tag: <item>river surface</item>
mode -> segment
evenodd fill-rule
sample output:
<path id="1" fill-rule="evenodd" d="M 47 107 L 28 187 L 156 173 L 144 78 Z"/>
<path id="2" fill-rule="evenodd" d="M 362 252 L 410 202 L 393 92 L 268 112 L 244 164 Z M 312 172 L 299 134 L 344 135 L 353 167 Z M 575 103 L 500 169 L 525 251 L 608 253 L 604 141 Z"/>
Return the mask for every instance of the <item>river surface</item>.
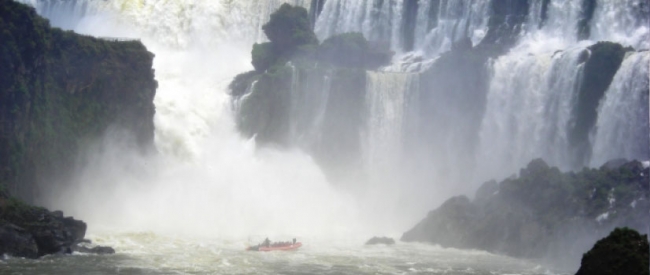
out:
<path id="1" fill-rule="evenodd" d="M 117 254 L 101 256 L 84 254 L 76 254 L 68 256 L 47 256 L 37 260 L 10 258 L 0 261 L 0 274 L 22 275 L 37 274 L 67 275 L 76 274 L 251 274 L 476 274 L 494 275 L 501 274 L 570 274 L 550 270 L 538 264 L 483 252 L 452 249 L 447 249 L 432 245 L 408 243 L 398 243 L 392 246 L 379 245 L 375 246 L 365 246 L 361 243 L 339 243 L 305 239 L 303 247 L 297 251 L 283 252 L 244 252 L 247 240 L 237 241 L 164 236 L 148 232 L 122 233 L 99 234 L 90 236 L 98 244 L 114 246 Z"/>

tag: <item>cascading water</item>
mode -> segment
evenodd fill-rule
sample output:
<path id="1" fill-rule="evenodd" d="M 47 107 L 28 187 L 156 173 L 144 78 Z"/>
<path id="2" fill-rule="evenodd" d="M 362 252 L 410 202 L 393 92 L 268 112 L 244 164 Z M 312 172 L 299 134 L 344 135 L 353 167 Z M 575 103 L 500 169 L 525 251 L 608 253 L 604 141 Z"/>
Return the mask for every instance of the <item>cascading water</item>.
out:
<path id="1" fill-rule="evenodd" d="M 409 74 L 373 72 L 367 72 L 367 91 L 366 99 L 368 111 L 368 126 L 366 141 L 368 145 L 366 156 L 366 164 L 368 169 L 375 169 L 378 171 L 395 167 L 395 163 L 400 161 L 402 149 L 402 128 L 404 117 L 405 99 L 409 90 L 409 84 L 412 82 L 413 76 Z"/>
<path id="2" fill-rule="evenodd" d="M 621 1 L 603 1 L 598 3 L 594 12 L 594 18 L 591 27 L 591 40 L 603 40 L 618 41 L 624 45 L 634 46 L 637 49 L 650 49 L 650 3 L 646 0 L 623 0 Z"/>
<path id="3" fill-rule="evenodd" d="M 326 1 L 322 11 L 316 22 L 315 31 L 319 39 L 323 40 L 335 34 L 350 32 L 361 32 L 368 40 L 379 42 L 393 48 L 399 48 L 400 23 L 402 19 L 402 12 L 403 0 L 393 1 L 383 1 L 377 0 L 365 1 L 330 0 L 332 1 Z"/>
<path id="4" fill-rule="evenodd" d="M 502 56 L 494 64 L 494 73 L 489 90 L 486 110 L 481 127 L 479 163 L 485 164 L 486 173 L 501 171 L 516 171 L 522 164 L 539 157 L 562 167 L 571 167 L 571 149 L 568 143 L 568 132 L 572 114 L 572 108 L 575 103 L 582 65 L 577 62 L 584 49 L 580 48 L 561 53 L 529 56 L 527 54 Z M 504 175 L 492 174 L 491 177 Z"/>
<path id="5" fill-rule="evenodd" d="M 631 53 L 626 57 L 616 75 L 599 106 L 597 123 L 592 136 L 594 146 L 591 166 L 598 166 L 614 158 L 638 159 L 645 160 L 650 154 L 650 141 L 649 120 L 650 114 L 647 108 L 650 104 L 648 94 L 650 84 L 649 80 L 650 52 Z"/>
<path id="6" fill-rule="evenodd" d="M 434 56 L 450 49 L 453 42 L 465 37 L 470 37 L 474 45 L 478 44 L 486 35 L 490 1 L 452 1 L 419 1 L 421 6 L 418 12 L 415 33 L 415 49 L 420 49 L 432 56 Z"/>
<path id="7" fill-rule="evenodd" d="M 394 221 L 399 219 L 410 224 L 414 222 L 412 213 L 418 213 L 414 216 L 418 218 L 423 210 L 432 207 L 431 203 L 435 186 L 428 184 L 421 184 L 416 175 L 409 175 L 409 165 L 413 164 L 405 153 L 404 147 L 407 141 L 405 135 L 406 127 L 407 111 L 412 99 L 418 91 L 419 74 L 406 73 L 375 72 L 368 71 L 366 77 L 367 81 L 366 96 L 367 121 L 365 131 L 362 138 L 364 169 L 370 178 L 367 192 L 371 193 L 370 197 L 385 202 L 383 203 L 370 204 L 379 209 Z M 387 198 L 384 194 L 392 194 Z"/>
<path id="8" fill-rule="evenodd" d="M 364 1 L 332 0 L 325 3 L 323 10 L 316 23 L 315 31 L 319 38 L 323 40 L 333 35 L 348 32 L 361 32 L 368 40 L 401 52 L 408 51 L 412 48 L 433 56 L 450 49 L 453 42 L 464 37 L 470 37 L 475 45 L 486 35 L 489 7 L 490 1 L 454 0 L 430 1 L 421 0 L 417 1 L 386 1 L 380 0 Z M 411 15 L 404 11 L 405 2 L 416 2 L 417 13 Z M 406 37 L 413 36 L 413 41 L 405 42 Z M 408 24 L 408 20 L 413 20 L 414 24 Z M 404 43 L 411 43 L 414 45 L 408 45 Z"/>

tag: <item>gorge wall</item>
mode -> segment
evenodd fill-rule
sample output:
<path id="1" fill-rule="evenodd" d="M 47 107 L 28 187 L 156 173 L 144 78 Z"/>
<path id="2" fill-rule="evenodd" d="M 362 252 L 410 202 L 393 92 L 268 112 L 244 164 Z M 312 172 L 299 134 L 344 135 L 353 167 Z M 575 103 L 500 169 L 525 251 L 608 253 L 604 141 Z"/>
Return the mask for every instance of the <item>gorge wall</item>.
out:
<path id="1" fill-rule="evenodd" d="M 5 185 L 12 194 L 32 202 L 38 199 L 41 185 L 50 185 L 66 181 L 71 175 L 77 161 L 79 152 L 101 136 L 110 128 L 126 130 L 133 139 L 133 143 L 143 150 L 153 149 L 153 118 L 155 111 L 153 100 L 157 86 L 152 68 L 153 55 L 138 41 L 118 41 L 110 38 L 102 39 L 79 35 L 72 32 L 50 27 L 49 22 L 37 15 L 34 9 L 10 0 L 1 0 L 0 5 L 0 34 L 2 42 L 0 52 L 0 126 L 0 183 Z"/>

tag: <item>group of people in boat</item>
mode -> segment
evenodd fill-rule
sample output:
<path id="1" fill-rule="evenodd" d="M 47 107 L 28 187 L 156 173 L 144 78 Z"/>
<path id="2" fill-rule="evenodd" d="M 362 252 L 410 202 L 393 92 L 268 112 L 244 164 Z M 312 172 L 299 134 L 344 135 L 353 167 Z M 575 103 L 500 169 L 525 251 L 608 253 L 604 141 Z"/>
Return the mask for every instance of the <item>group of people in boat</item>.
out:
<path id="1" fill-rule="evenodd" d="M 272 243 L 267 237 L 262 244 L 261 244 L 257 247 L 280 247 L 294 245 L 296 244 L 296 238 L 293 238 L 292 242 L 276 242 Z"/>

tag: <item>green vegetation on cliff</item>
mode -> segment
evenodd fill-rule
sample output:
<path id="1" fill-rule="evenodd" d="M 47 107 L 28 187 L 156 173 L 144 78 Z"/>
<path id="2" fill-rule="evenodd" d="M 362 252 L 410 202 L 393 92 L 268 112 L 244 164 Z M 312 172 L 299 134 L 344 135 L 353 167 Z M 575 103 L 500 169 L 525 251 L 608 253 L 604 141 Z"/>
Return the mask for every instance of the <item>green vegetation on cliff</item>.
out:
<path id="1" fill-rule="evenodd" d="M 305 8 L 290 5 L 285 3 L 278 10 L 271 14 L 270 19 L 262 28 L 264 32 L 274 46 L 277 51 L 281 53 L 286 52 L 291 52 L 301 45 L 316 44 L 318 43 L 316 36 L 312 30 L 310 24 L 308 12 Z"/>
<path id="2" fill-rule="evenodd" d="M 581 266 L 576 275 L 613 275 L 626 274 L 649 275 L 649 244 L 647 235 L 640 235 L 637 231 L 627 228 L 617 228 L 608 236 L 598 241 L 591 250 L 584 254 L 581 262 Z"/>
<path id="3" fill-rule="evenodd" d="M 37 183 L 51 184 L 55 180 L 64 181 L 70 174 L 79 150 L 94 139 L 100 137 L 110 125 L 125 129 L 133 134 L 135 141 L 142 149 L 151 146 L 153 139 L 153 100 L 157 86 L 152 68 L 153 55 L 138 41 L 114 42 L 76 34 L 72 32 L 50 27 L 48 21 L 38 16 L 32 8 L 10 0 L 0 0 L 0 93 L 0 143 L 4 144 L 0 150 L 0 183 L 5 183 L 11 192 L 30 201 L 38 196 Z"/>

